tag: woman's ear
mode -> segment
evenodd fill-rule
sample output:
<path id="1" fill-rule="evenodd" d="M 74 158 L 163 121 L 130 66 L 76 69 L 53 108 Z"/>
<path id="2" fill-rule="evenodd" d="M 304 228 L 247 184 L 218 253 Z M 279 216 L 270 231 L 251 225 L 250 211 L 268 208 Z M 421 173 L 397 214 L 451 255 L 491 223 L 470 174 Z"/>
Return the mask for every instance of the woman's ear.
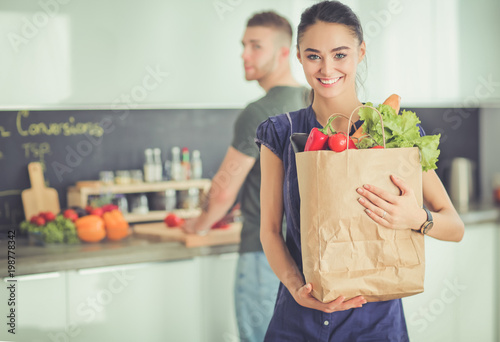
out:
<path id="1" fill-rule="evenodd" d="M 302 64 L 300 51 L 297 45 L 297 52 L 296 54 L 298 61 Z"/>
<path id="2" fill-rule="evenodd" d="M 364 59 L 366 52 L 366 45 L 364 40 L 360 45 L 359 48 L 359 54 L 358 63 L 359 63 Z"/>

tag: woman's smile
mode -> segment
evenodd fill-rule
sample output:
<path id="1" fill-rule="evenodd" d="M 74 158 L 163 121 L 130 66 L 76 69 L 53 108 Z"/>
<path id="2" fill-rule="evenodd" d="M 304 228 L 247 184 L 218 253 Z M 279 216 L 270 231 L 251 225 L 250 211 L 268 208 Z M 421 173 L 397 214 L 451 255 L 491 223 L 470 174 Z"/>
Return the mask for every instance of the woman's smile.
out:
<path id="1" fill-rule="evenodd" d="M 343 77 L 344 76 L 339 76 L 341 77 L 331 78 L 317 78 L 321 85 L 325 87 L 332 87 L 340 81 Z"/>

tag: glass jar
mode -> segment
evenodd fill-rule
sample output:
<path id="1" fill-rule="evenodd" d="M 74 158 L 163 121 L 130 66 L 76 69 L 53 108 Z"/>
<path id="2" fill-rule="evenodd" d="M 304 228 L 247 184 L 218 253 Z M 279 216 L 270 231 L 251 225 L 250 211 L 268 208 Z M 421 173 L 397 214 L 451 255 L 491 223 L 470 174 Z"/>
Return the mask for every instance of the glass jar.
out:
<path id="1" fill-rule="evenodd" d="M 119 210 L 123 213 L 128 213 L 128 202 L 125 195 L 123 194 L 116 194 L 113 200 L 113 204 L 117 205 Z"/>
<path id="2" fill-rule="evenodd" d="M 187 190 L 179 191 L 179 200 L 178 207 L 182 209 L 195 209 L 199 207 L 200 202 L 199 189 L 197 188 L 190 188 Z"/>
<path id="3" fill-rule="evenodd" d="M 151 209 L 153 210 L 170 211 L 175 209 L 177 200 L 176 195 L 176 189 L 167 189 L 167 190 L 160 192 L 153 193 L 151 197 Z"/>
<path id="4" fill-rule="evenodd" d="M 130 172 L 127 170 L 118 170 L 117 172 L 116 170 L 115 183 L 118 184 L 122 185 L 125 184 L 129 184 L 131 183 L 131 179 Z"/>
<path id="5" fill-rule="evenodd" d="M 142 170 L 138 169 L 133 169 L 135 170 L 130 170 L 131 183 L 137 184 L 138 183 L 143 183 L 143 174 Z"/>
<path id="6" fill-rule="evenodd" d="M 105 184 L 103 185 L 113 185 L 114 183 L 114 175 L 113 171 L 102 171 L 100 172 L 99 173 L 99 180 Z"/>
<path id="7" fill-rule="evenodd" d="M 149 213 L 148 200 L 146 195 L 141 193 L 142 194 L 134 194 L 130 196 L 130 212 L 137 214 L 145 214 Z"/>

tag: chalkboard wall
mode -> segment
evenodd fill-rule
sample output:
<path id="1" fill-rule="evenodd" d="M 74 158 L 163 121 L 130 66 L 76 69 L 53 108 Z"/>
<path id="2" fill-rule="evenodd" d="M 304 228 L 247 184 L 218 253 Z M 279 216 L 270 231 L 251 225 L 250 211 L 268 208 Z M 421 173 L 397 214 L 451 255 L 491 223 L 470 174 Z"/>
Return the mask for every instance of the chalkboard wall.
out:
<path id="1" fill-rule="evenodd" d="M 223 158 L 232 137 L 232 127 L 239 110 L 224 109 L 218 110 L 162 110 L 108 111 L 102 110 L 6 112 L 0 112 L 0 229 L 11 227 L 24 218 L 20 194 L 21 190 L 30 187 L 27 164 L 32 161 L 40 161 L 45 167 L 45 179 L 50 186 L 58 190 L 61 206 L 65 207 L 67 186 L 75 185 L 76 181 L 98 179 L 100 170 L 119 170 L 142 169 L 145 149 L 159 147 L 162 151 L 162 160 L 171 157 L 171 147 L 176 146 L 200 150 L 204 168 L 203 176 L 210 178 L 214 175 Z"/>
<path id="2" fill-rule="evenodd" d="M 99 171 L 141 169 L 144 162 L 144 149 L 158 147 L 162 150 L 162 161 L 171 157 L 170 151 L 173 146 L 187 147 L 191 150 L 200 149 L 204 168 L 203 177 L 211 178 L 217 170 L 232 138 L 232 126 L 240 109 L 170 109 L 166 110 L 132 110 L 128 111 L 94 110 L 34 111 L 25 112 L 7 111 L 0 113 L 0 230 L 14 227 L 24 218 L 20 192 L 30 186 L 26 165 L 32 161 L 41 161 L 45 167 L 45 178 L 49 185 L 58 190 L 61 206 L 66 206 L 66 188 L 81 180 L 98 179 Z M 458 156 L 472 158 L 479 166 L 479 113 L 478 109 L 448 108 L 415 108 L 428 135 L 442 133 L 441 154 L 437 173 L 446 183 L 446 168 L 452 158 Z"/>

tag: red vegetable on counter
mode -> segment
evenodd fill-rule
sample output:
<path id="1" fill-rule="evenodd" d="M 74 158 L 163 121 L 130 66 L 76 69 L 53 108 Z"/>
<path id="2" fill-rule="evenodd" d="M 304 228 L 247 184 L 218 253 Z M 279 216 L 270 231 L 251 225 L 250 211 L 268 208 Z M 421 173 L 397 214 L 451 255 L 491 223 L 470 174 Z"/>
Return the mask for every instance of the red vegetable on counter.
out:
<path id="1" fill-rule="evenodd" d="M 175 228 L 180 227 L 184 225 L 184 220 L 173 213 L 169 213 L 165 218 L 164 221 L 167 226 L 171 228 Z"/>

